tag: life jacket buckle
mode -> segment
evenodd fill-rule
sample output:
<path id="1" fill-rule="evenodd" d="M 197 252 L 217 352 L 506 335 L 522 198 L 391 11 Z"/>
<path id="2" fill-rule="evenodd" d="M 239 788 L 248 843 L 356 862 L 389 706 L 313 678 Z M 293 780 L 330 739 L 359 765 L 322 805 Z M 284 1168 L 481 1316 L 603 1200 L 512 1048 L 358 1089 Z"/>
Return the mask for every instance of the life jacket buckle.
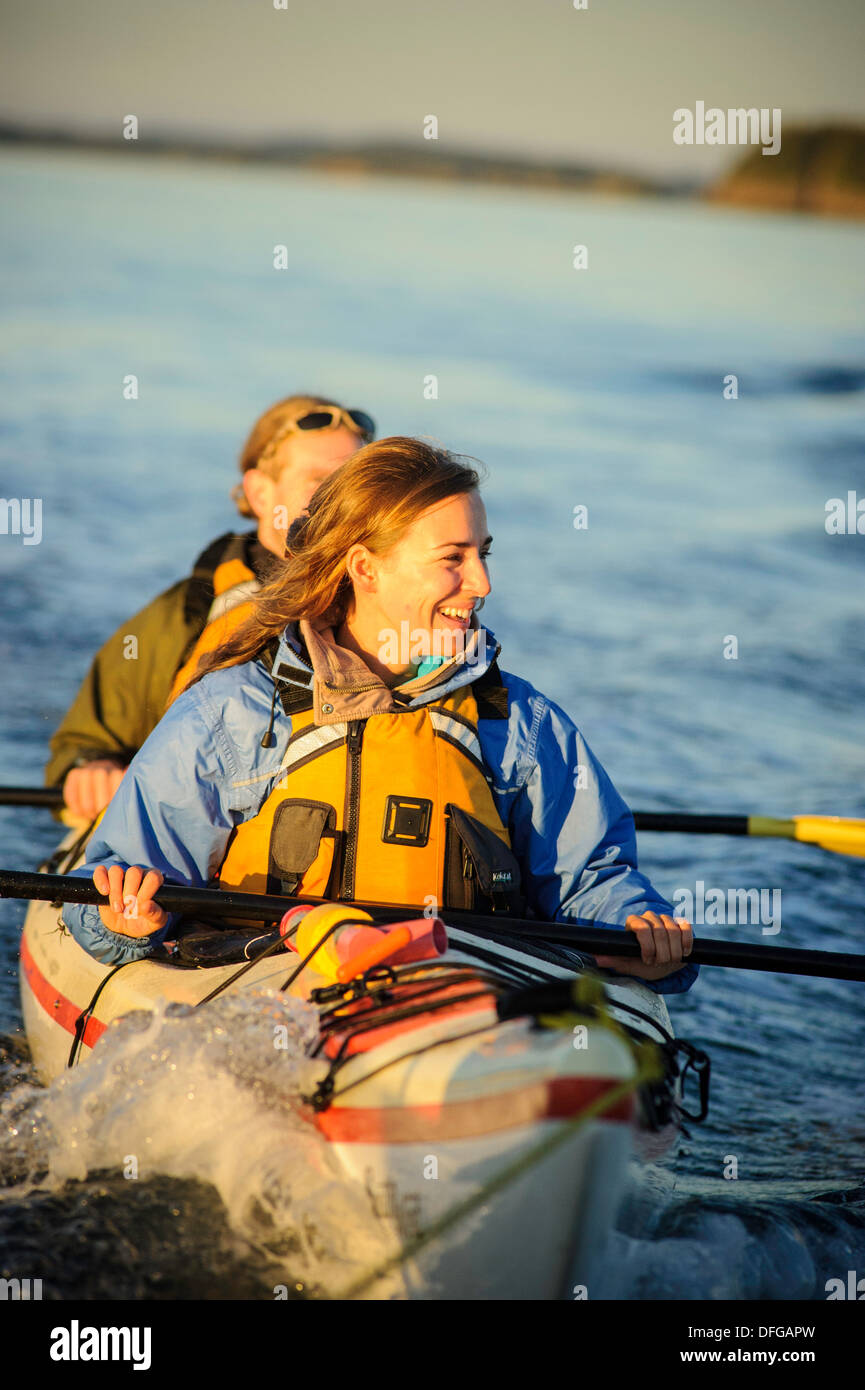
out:
<path id="1" fill-rule="evenodd" d="M 413 798 L 390 795 L 386 799 L 384 819 L 381 838 L 384 843 L 405 846 L 425 847 L 428 843 L 434 802 L 425 798 Z"/>

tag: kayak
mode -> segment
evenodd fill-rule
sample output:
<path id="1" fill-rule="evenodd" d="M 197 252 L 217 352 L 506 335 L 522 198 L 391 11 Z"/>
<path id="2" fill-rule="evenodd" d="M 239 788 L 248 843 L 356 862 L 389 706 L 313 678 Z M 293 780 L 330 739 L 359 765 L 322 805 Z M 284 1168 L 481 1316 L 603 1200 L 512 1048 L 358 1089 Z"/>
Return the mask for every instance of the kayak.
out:
<path id="1" fill-rule="evenodd" d="M 132 1012 L 169 1005 L 211 1009 L 229 993 L 266 1012 L 275 1000 L 296 999 L 315 1021 L 308 1053 L 320 1063 L 316 1087 L 291 1102 L 327 1149 L 342 1181 L 361 1192 L 397 1253 L 398 1293 L 384 1277 L 371 1277 L 355 1296 L 466 1299 L 559 1299 L 588 1288 L 626 1190 L 632 1161 L 657 1158 L 671 1144 L 680 1122 L 682 1075 L 697 1052 L 674 1037 L 664 999 L 635 979 L 600 977 L 569 950 L 479 938 L 458 925 L 419 924 L 422 941 L 365 968 L 343 967 L 322 943 L 312 956 L 300 941 L 324 942 L 308 924 L 328 922 L 332 941 L 383 935 L 349 904 L 295 910 L 293 931 L 187 921 L 174 928 L 175 939 L 160 955 L 118 966 L 100 964 L 60 924 L 60 904 L 34 901 L 29 906 L 21 941 L 20 976 L 23 1016 L 35 1068 L 46 1085 L 97 1056 L 104 1037 Z M 57 870 L 60 854 L 42 869 Z"/>

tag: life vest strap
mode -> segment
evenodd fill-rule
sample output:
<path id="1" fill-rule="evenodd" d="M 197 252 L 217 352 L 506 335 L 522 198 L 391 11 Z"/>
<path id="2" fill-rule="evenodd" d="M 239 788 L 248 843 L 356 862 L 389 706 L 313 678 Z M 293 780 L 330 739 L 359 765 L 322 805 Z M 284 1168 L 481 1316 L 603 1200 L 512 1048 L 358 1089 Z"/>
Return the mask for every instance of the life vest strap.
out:
<path id="1" fill-rule="evenodd" d="M 508 692 L 497 663 L 494 659 L 487 671 L 471 686 L 476 700 L 479 719 L 494 719 L 499 720 L 508 718 Z"/>
<path id="2" fill-rule="evenodd" d="M 255 538 L 256 533 L 252 531 L 243 533 L 227 533 L 215 539 L 202 553 L 195 562 L 187 589 L 184 607 L 184 616 L 186 623 L 204 626 L 215 596 L 214 575 L 219 565 L 234 559 L 240 560 L 249 568 L 247 557 L 248 546 Z"/>
<path id="3" fill-rule="evenodd" d="M 308 711 L 315 708 L 312 689 L 314 676 L 312 670 L 303 670 L 283 662 L 275 669 L 280 640 L 274 637 L 260 652 L 260 657 L 270 668 L 285 714 L 291 715 Z M 476 701 L 479 719 L 508 719 L 508 693 L 496 660 L 470 687 Z M 470 722 L 448 710 L 447 719 L 465 724 L 467 730 L 472 728 Z M 455 743 L 468 743 L 466 739 L 459 736 L 451 739 Z M 479 747 L 475 752 L 478 763 L 482 766 Z M 429 706 L 431 712 L 439 707 Z M 399 698 L 398 703 L 405 703 Z"/>

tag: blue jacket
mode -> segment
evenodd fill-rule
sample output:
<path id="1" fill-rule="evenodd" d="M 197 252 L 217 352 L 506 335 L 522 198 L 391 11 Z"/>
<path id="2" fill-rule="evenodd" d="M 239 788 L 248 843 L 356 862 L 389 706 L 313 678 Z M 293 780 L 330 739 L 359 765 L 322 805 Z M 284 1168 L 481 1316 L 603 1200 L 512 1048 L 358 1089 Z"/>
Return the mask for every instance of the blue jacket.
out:
<path id="1" fill-rule="evenodd" d="M 277 700 L 273 746 L 261 748 L 261 738 L 270 716 L 273 687 L 268 661 L 258 660 L 209 674 L 175 701 L 135 757 L 89 845 L 87 865 L 75 872 L 89 878 L 97 864 L 140 865 L 160 869 L 167 882 L 204 887 L 221 865 L 233 827 L 255 816 L 275 784 L 291 731 L 291 720 Z M 518 676 L 502 671 L 509 707 L 508 719 L 480 719 L 478 730 L 485 763 L 492 774 L 494 799 L 523 872 L 523 890 L 534 913 L 545 919 L 595 921 L 624 926 L 627 916 L 651 910 L 672 915 L 674 909 L 638 870 L 633 816 L 567 714 Z M 62 918 L 79 943 L 100 961 L 113 964 L 146 956 L 171 930 L 174 919 L 149 937 L 129 938 L 106 929 L 94 905 L 66 905 Z M 481 627 L 477 661 L 452 667 L 443 682 L 413 699 L 410 707 L 420 707 L 481 676 L 500 650 L 490 630 Z M 649 986 L 662 994 L 688 990 L 699 970 L 691 963 Z M 294 624 L 283 635 L 276 660 L 308 671 Z"/>

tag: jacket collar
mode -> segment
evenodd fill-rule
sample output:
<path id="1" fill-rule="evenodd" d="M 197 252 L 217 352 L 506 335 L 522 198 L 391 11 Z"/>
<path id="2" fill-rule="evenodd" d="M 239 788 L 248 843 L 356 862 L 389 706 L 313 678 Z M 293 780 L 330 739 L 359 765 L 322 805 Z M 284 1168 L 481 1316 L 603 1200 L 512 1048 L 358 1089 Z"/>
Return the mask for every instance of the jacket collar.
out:
<path id="1" fill-rule="evenodd" d="M 418 708 L 478 679 L 488 670 L 501 649 L 492 632 L 481 625 L 473 629 L 465 651 L 420 679 L 416 677 L 391 689 L 369 669 L 360 657 L 337 644 L 331 627 L 313 627 L 306 619 L 288 626 L 281 637 L 271 671 L 290 685 L 312 690 L 315 725 L 321 725 L 368 718 L 375 714 Z"/>

